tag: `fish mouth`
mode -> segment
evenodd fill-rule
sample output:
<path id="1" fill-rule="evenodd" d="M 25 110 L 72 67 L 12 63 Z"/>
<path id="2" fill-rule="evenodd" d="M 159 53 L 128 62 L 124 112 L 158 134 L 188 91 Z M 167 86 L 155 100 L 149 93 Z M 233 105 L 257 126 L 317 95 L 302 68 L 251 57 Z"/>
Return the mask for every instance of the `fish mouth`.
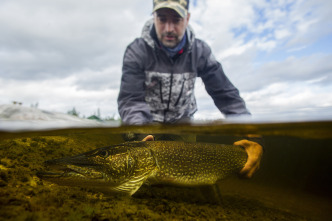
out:
<path id="1" fill-rule="evenodd" d="M 38 171 L 36 175 L 37 175 L 37 177 L 44 179 L 60 178 L 71 177 L 77 177 L 86 178 L 86 174 L 81 172 L 77 170 L 72 169 L 68 167 L 64 167 L 60 168 L 53 168 L 53 170 L 43 171 Z M 59 167 L 58 165 L 57 167 Z"/>
<path id="2" fill-rule="evenodd" d="M 93 179 L 95 180 L 104 178 L 103 174 L 93 169 L 92 165 L 82 165 L 68 164 L 61 159 L 59 160 L 55 160 L 45 161 L 45 163 L 47 167 L 47 171 L 39 171 L 36 175 L 40 178 L 45 179 L 66 178 L 68 179 L 73 178 L 80 179 L 78 178 L 85 179 L 89 179 L 89 180 Z"/>
<path id="3" fill-rule="evenodd" d="M 84 153 L 79 155 L 56 159 L 48 160 L 44 162 L 45 167 L 46 165 L 47 171 L 41 171 L 37 173 L 37 176 L 41 178 L 54 178 L 71 177 L 69 176 L 76 177 L 83 177 L 88 178 L 90 174 L 91 179 L 94 175 L 96 179 L 97 178 L 101 176 L 95 176 L 100 173 L 95 170 L 94 169 L 96 165 L 89 160 Z"/>

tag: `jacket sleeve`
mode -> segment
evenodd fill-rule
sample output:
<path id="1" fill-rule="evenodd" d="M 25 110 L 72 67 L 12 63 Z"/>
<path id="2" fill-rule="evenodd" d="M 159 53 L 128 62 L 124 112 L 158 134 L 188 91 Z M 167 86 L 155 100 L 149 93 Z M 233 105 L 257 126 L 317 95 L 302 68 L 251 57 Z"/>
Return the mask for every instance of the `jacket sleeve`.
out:
<path id="1" fill-rule="evenodd" d="M 118 110 L 122 120 L 123 124 L 135 125 L 139 125 L 148 123 L 152 122 L 152 117 L 150 113 L 150 109 L 148 105 L 145 101 L 145 79 L 144 66 L 142 58 L 143 54 L 140 45 L 139 38 L 132 43 L 132 44 L 127 47 L 124 57 L 123 62 L 121 83 L 120 90 L 118 98 Z"/>
<path id="2" fill-rule="evenodd" d="M 244 100 L 240 96 L 238 89 L 232 84 L 225 74 L 220 63 L 215 59 L 213 55 L 209 46 L 205 43 L 201 41 L 199 46 L 201 51 L 200 55 L 198 59 L 198 74 L 202 79 L 205 85 L 206 90 L 213 100 L 218 109 L 227 117 L 241 115 L 250 115 L 250 113 L 247 109 Z"/>

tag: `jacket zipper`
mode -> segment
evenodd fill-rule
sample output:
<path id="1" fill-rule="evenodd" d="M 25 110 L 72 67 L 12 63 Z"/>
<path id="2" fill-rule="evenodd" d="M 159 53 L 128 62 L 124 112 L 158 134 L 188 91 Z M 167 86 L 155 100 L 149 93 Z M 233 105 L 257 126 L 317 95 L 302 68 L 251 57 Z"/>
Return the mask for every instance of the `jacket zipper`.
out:
<path id="1" fill-rule="evenodd" d="M 177 99 L 176 104 L 175 102 L 174 106 L 177 106 L 179 102 L 181 97 L 182 97 L 183 89 L 184 89 L 185 79 L 184 79 L 182 83 L 182 85 L 180 93 L 178 98 Z"/>
<path id="2" fill-rule="evenodd" d="M 169 95 L 167 105 L 167 107 L 164 111 L 164 123 L 166 123 L 166 115 L 169 110 L 171 99 L 172 92 L 173 80 L 173 70 L 171 72 L 170 86 L 169 91 Z M 173 69 L 173 65 L 172 68 Z"/>
<path id="3" fill-rule="evenodd" d="M 167 56 L 170 62 L 171 66 L 171 75 L 170 82 L 169 95 L 167 105 L 167 107 L 164 112 L 164 123 L 166 123 L 166 116 L 168 111 L 169 111 L 171 100 L 172 92 L 173 82 L 173 78 L 174 72 L 173 74 L 174 70 L 173 72 L 174 66 L 174 60 L 173 62 L 172 58 L 170 58 Z"/>
<path id="4" fill-rule="evenodd" d="M 162 103 L 164 103 L 162 91 L 162 82 L 160 79 L 159 83 L 160 89 L 159 87 L 160 93 L 161 104 Z"/>
<path id="5" fill-rule="evenodd" d="M 171 66 L 171 75 L 170 84 L 169 95 L 167 104 L 167 108 L 164 111 L 164 123 L 166 123 L 166 116 L 170 106 L 171 100 L 172 91 L 173 83 L 174 68 L 175 62 L 174 60 L 166 55 L 168 58 L 170 62 Z M 177 106 L 182 95 L 184 86 L 184 82 L 183 82 L 181 90 L 180 95 L 177 100 L 174 106 Z M 163 103 L 162 92 L 162 86 L 160 82 L 160 86 L 161 100 Z"/>

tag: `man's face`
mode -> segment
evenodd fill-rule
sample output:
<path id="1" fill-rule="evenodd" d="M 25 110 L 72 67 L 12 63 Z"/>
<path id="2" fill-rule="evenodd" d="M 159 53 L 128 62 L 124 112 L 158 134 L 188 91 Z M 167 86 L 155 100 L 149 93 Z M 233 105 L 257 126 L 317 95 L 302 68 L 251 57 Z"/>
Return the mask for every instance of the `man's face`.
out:
<path id="1" fill-rule="evenodd" d="M 187 16 L 188 17 L 183 18 L 175 11 L 171 9 L 165 8 L 164 8 L 157 10 L 154 14 L 154 22 L 157 35 L 158 39 L 163 45 L 167 47 L 172 48 L 176 47 L 182 39 L 184 35 L 189 21 L 190 16 L 189 12 Z"/>

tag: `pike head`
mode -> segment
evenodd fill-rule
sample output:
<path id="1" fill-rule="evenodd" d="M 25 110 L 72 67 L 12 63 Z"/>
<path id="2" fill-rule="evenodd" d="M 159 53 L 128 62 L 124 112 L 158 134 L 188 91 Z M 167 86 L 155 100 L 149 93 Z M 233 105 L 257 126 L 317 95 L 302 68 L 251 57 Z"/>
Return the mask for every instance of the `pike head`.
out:
<path id="1" fill-rule="evenodd" d="M 122 192 L 131 195 L 136 192 L 148 177 L 156 168 L 156 162 L 150 150 L 144 147 L 144 142 L 136 142 L 132 143 L 127 143 L 96 149 L 79 155 L 46 161 L 45 164 L 51 169 L 46 172 L 39 172 L 38 176 L 43 179 L 62 185 L 73 186 L 80 186 L 101 189 L 105 189 L 118 192 Z"/>

